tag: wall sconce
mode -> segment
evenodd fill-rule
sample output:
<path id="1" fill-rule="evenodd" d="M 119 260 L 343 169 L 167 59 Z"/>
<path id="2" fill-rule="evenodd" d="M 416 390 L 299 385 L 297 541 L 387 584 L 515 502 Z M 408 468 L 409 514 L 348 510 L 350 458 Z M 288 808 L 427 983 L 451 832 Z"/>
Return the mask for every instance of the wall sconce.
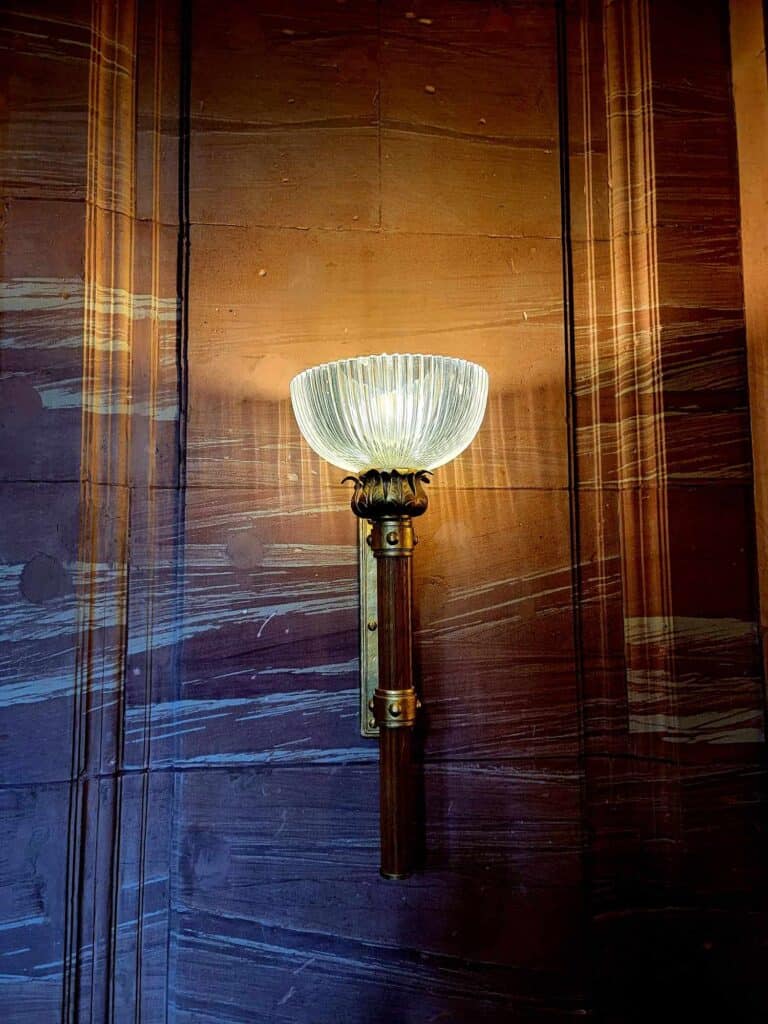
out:
<path id="1" fill-rule="evenodd" d="M 457 358 L 411 354 L 383 354 L 336 361 L 307 369 L 291 380 L 290 391 L 294 414 L 308 446 L 332 464 L 353 473 L 352 509 L 366 527 L 360 533 L 374 555 L 376 570 L 377 616 L 370 622 L 378 636 L 378 677 L 370 702 L 363 687 L 364 735 L 370 709 L 380 736 L 380 824 L 382 877 L 397 879 L 409 876 L 412 864 L 412 738 L 419 702 L 413 683 L 412 646 L 412 554 L 417 541 L 411 520 L 427 511 L 428 498 L 424 489 L 431 471 L 455 458 L 472 442 L 484 418 L 488 389 L 488 373 L 479 365 Z M 363 622 L 361 652 L 368 646 Z M 368 557 L 363 543 L 361 559 Z"/>

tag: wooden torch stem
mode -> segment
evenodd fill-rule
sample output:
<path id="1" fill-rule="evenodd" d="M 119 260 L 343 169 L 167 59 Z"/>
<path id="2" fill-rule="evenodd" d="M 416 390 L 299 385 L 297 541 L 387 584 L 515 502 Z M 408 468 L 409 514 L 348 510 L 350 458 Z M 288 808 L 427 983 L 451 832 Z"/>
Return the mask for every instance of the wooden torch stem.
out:
<path id="1" fill-rule="evenodd" d="M 380 803 L 381 875 L 386 878 L 405 878 L 411 873 L 413 858 L 413 729 L 416 717 L 417 701 L 413 683 L 412 639 L 412 558 L 414 539 L 412 524 L 408 516 L 378 519 L 372 530 L 372 548 L 377 561 L 377 589 L 379 648 L 379 682 L 374 697 L 374 715 L 380 731 Z"/>
<path id="2" fill-rule="evenodd" d="M 380 801 L 381 875 L 386 878 L 405 878 L 412 872 L 414 855 L 413 732 L 418 704 L 413 684 L 412 635 L 412 555 L 416 543 L 411 517 L 421 516 L 427 510 L 428 502 L 424 487 L 430 480 L 426 470 L 369 469 L 361 475 L 350 478 L 356 484 L 351 506 L 354 513 L 373 524 L 369 540 L 377 565 L 378 650 L 378 686 L 373 695 L 373 714 L 380 733 Z"/>
<path id="3" fill-rule="evenodd" d="M 412 775 L 413 767 L 412 746 L 413 728 L 389 728 L 383 725 L 380 729 L 379 747 L 380 751 L 380 874 L 386 879 L 400 879 L 408 877 L 412 871 L 413 829 L 413 818 Z"/>

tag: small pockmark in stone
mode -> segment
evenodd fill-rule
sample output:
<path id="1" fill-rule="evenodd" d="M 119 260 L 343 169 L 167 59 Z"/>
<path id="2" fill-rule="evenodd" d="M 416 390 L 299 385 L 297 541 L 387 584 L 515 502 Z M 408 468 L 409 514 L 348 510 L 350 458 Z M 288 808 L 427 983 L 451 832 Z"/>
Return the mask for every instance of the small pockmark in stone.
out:
<path id="1" fill-rule="evenodd" d="M 19 587 L 22 594 L 29 602 L 36 604 L 43 604 L 48 601 L 68 593 L 71 588 L 71 583 L 68 572 L 58 559 L 45 553 L 37 553 L 31 560 L 24 565 L 19 582 Z"/>

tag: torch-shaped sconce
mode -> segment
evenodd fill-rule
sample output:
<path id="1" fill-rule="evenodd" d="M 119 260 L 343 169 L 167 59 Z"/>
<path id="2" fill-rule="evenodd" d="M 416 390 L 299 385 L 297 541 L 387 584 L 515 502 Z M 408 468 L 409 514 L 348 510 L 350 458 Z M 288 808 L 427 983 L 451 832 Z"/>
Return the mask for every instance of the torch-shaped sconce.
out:
<path id="1" fill-rule="evenodd" d="M 303 436 L 311 448 L 329 462 L 354 474 L 353 512 L 372 526 L 368 541 L 376 561 L 377 594 L 378 684 L 372 699 L 373 717 L 380 733 L 380 775 L 381 874 L 387 878 L 405 878 L 410 873 L 412 857 L 412 735 L 419 703 L 413 683 L 412 646 L 412 555 L 416 540 L 411 519 L 426 512 L 428 472 L 452 460 L 472 442 L 483 420 L 488 392 L 488 371 L 474 363 L 444 356 L 384 354 L 337 361 L 305 370 L 292 380 L 290 388 L 294 412 Z"/>

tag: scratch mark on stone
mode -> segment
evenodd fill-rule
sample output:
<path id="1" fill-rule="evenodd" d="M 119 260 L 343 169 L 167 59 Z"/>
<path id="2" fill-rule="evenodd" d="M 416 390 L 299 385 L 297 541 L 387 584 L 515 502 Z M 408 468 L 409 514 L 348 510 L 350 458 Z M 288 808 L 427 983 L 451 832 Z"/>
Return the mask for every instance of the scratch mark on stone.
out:
<path id="1" fill-rule="evenodd" d="M 295 992 L 295 988 L 296 987 L 292 986 L 288 991 L 282 998 L 277 1005 L 283 1005 L 291 999 Z"/>
<path id="2" fill-rule="evenodd" d="M 262 624 L 259 629 L 257 633 L 257 638 L 260 638 L 264 630 L 269 623 L 275 616 L 277 612 L 272 612 L 268 617 Z"/>

